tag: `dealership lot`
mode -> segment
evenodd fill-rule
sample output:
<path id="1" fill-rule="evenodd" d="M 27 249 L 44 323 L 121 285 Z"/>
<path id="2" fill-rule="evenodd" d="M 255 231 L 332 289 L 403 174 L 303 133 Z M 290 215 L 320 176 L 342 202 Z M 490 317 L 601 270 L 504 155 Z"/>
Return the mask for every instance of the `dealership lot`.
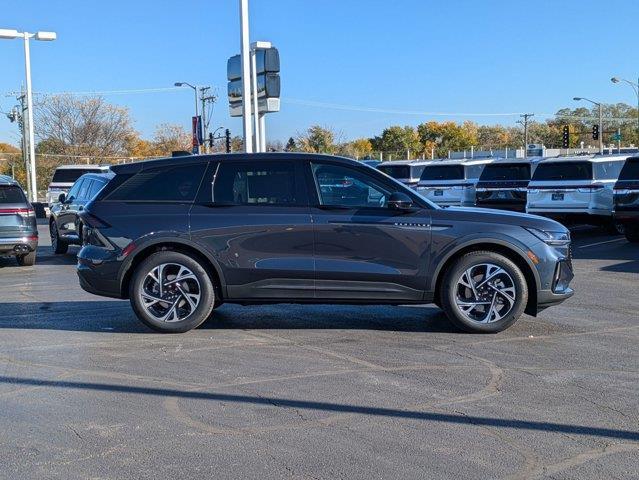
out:
<path id="1" fill-rule="evenodd" d="M 156 478 L 161 471 L 163 477 L 260 478 L 636 478 L 639 474 L 639 314 L 639 246 L 588 228 L 574 232 L 575 297 L 535 318 L 525 316 L 512 328 L 494 336 L 469 335 L 455 332 L 436 307 L 262 306 L 256 307 L 222 306 L 204 326 L 184 335 L 153 334 L 138 322 L 126 301 L 106 300 L 83 292 L 77 284 L 74 254 L 53 256 L 45 225 L 40 225 L 41 243 L 37 266 L 17 268 L 14 260 L 0 260 L 0 387 L 2 436 L 0 440 L 0 478 Z"/>

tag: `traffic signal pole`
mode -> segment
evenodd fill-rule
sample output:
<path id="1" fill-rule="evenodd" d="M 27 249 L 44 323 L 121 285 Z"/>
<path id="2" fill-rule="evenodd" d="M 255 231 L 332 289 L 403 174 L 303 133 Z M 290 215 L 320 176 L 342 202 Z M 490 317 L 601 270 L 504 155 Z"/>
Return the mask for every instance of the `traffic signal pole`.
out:
<path id="1" fill-rule="evenodd" d="M 598 106 L 599 108 L 599 151 L 602 156 L 604 152 L 603 143 L 603 106 L 600 102 Z"/>

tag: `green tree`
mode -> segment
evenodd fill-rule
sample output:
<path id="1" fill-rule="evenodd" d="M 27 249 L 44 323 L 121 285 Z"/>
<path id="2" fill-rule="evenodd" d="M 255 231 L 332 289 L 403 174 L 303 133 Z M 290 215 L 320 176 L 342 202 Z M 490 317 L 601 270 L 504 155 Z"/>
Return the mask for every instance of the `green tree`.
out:
<path id="1" fill-rule="evenodd" d="M 422 154 L 423 149 L 423 145 L 420 141 L 418 134 L 412 126 L 392 126 L 387 128 L 382 132 L 381 136 L 373 138 L 370 145 L 376 150 L 381 151 L 396 158 L 406 158 L 409 154 L 412 159 Z"/>
<path id="2" fill-rule="evenodd" d="M 333 154 L 336 150 L 335 138 L 336 136 L 333 130 L 327 127 L 323 127 L 318 125 L 313 125 L 305 132 L 299 133 L 295 142 L 299 150 L 303 152 L 314 153 L 326 153 Z"/>

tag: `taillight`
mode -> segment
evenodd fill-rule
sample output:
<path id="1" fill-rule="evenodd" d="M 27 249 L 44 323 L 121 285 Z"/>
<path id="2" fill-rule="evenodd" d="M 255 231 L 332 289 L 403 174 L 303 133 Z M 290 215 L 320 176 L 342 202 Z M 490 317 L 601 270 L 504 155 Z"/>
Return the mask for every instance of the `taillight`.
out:
<path id="1" fill-rule="evenodd" d="M 579 188 L 576 190 L 581 193 L 592 193 L 596 191 L 600 190 L 604 188 L 604 186 L 599 184 L 593 184 L 592 186 Z"/>
<path id="2" fill-rule="evenodd" d="M 35 211 L 31 208 L 0 208 L 0 215 L 19 215 L 25 218 L 31 217 L 35 217 Z"/>

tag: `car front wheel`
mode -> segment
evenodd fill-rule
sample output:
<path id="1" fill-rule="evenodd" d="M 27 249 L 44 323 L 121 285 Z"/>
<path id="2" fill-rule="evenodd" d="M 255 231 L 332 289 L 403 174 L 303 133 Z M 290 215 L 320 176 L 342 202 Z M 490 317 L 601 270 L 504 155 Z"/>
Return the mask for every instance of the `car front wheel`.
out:
<path id="1" fill-rule="evenodd" d="M 441 286 L 441 302 L 443 310 L 453 324 L 464 331 L 480 333 L 493 333 L 501 331 L 512 325 L 523 313 L 528 300 L 528 289 L 524 275 L 516 264 L 502 255 L 488 251 L 469 252 L 455 261 L 445 274 Z"/>
<path id="2" fill-rule="evenodd" d="M 50 226 L 50 231 L 51 245 L 53 250 L 55 254 L 62 254 L 67 253 L 68 249 L 68 243 L 61 239 L 60 240 L 59 233 L 55 221 L 51 221 Z"/>
<path id="3" fill-rule="evenodd" d="M 138 318 L 147 326 L 157 331 L 171 333 L 182 333 L 197 327 L 210 316 L 215 304 L 215 289 L 211 278 L 205 269 L 194 258 L 182 253 L 170 251 L 160 251 L 151 255 L 139 264 L 133 274 L 129 289 L 130 302 Z"/>

